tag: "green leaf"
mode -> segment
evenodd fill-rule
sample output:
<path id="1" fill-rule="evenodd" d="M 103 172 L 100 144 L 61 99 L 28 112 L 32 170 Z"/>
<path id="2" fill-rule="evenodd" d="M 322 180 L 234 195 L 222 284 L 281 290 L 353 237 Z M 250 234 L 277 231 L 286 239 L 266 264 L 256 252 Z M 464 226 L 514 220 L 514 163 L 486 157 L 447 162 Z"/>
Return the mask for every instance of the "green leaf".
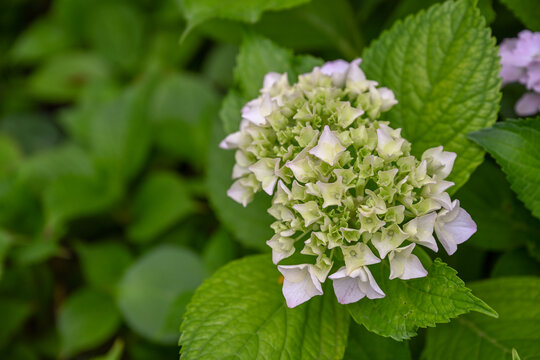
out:
<path id="1" fill-rule="evenodd" d="M 209 199 L 212 207 L 215 211 L 217 216 L 226 228 L 230 230 L 232 234 L 247 247 L 269 251 L 269 247 L 264 243 L 271 238 L 272 232 L 270 225 L 273 221 L 272 217 L 266 212 L 270 205 L 270 197 L 265 194 L 257 194 L 254 201 L 245 208 L 227 196 L 226 192 L 232 183 L 232 170 L 234 163 L 234 152 L 221 149 L 218 146 L 219 142 L 226 136 L 221 127 L 220 122 L 216 121 L 214 125 L 208 163 L 207 186 Z"/>
<path id="2" fill-rule="evenodd" d="M 133 219 L 127 230 L 129 238 L 135 241 L 142 242 L 151 241 L 168 229 L 180 220 L 194 211 L 195 206 L 185 185 L 181 178 L 172 173 L 162 172 L 154 172 L 148 176 L 136 191 L 131 206 L 131 214 Z"/>
<path id="3" fill-rule="evenodd" d="M 7 255 L 9 250 L 13 243 L 13 239 L 11 235 L 2 229 L 0 229 L 0 281 L 1 281 L 4 270 L 4 261 Z"/>
<path id="4" fill-rule="evenodd" d="M 406 341 L 399 342 L 392 339 L 383 337 L 368 331 L 362 326 L 354 322 L 351 322 L 346 351 L 343 360 L 410 360 L 412 359 L 408 344 Z"/>
<path id="5" fill-rule="evenodd" d="M 203 280 L 205 273 L 201 260 L 189 250 L 177 246 L 163 245 L 147 253 L 131 266 L 124 275 L 119 285 L 117 301 L 127 323 L 135 332 L 155 342 L 166 344 L 173 344 L 178 337 L 178 332 L 185 306 L 189 300 L 193 291 Z"/>
<path id="6" fill-rule="evenodd" d="M 494 307 L 499 314 L 499 318 L 495 319 L 475 314 L 466 315 L 449 324 L 444 324 L 428 330 L 424 354 L 424 358 L 430 359 L 468 359 L 472 360 L 495 359 L 511 359 L 514 347 L 523 359 L 536 359 L 540 353 L 540 293 L 540 279 L 531 277 L 514 277 L 510 278 L 494 279 L 469 284 L 476 294 L 482 297 Z"/>
<path id="7" fill-rule="evenodd" d="M 210 130 L 212 122 L 216 116 L 219 108 L 219 98 L 213 86 L 199 77 L 189 74 L 167 74 L 156 88 L 150 107 L 152 126 L 155 131 L 155 140 L 160 150 L 167 154 L 182 159 L 188 159 L 197 168 L 202 168 L 204 163 L 201 159 L 206 159 Z"/>
<path id="8" fill-rule="evenodd" d="M 67 222 L 76 218 L 86 216 L 93 215 L 108 209 L 120 199 L 121 195 L 121 191 L 117 183 L 111 182 L 102 176 L 98 176 L 90 177 L 82 175 L 65 175 L 50 184 L 44 192 L 44 205 L 47 218 L 47 222 L 53 232 L 59 229 Z"/>
<path id="9" fill-rule="evenodd" d="M 275 11 L 290 8 L 307 2 L 311 0 L 239 0 L 224 2 L 217 0 L 183 0 L 181 4 L 188 22 L 188 27 L 184 35 L 196 26 L 212 18 L 220 18 L 253 23 L 257 21 L 263 12 L 271 10 Z"/>
<path id="10" fill-rule="evenodd" d="M 486 149 L 498 162 L 507 176 L 512 188 L 517 194 L 519 199 L 531 210 L 533 215 L 540 219 L 540 146 L 540 118 L 535 119 L 509 120 L 496 124 L 490 128 L 470 134 L 470 138 Z"/>
<path id="11" fill-rule="evenodd" d="M 10 52 L 10 57 L 15 63 L 32 64 L 42 61 L 48 57 L 68 48 L 71 41 L 67 33 L 55 22 L 48 18 L 44 18 L 35 22 L 18 37 Z"/>
<path id="12" fill-rule="evenodd" d="M 0 327 L 0 350 L 5 345 L 9 343 L 9 341 L 20 329 L 28 318 L 31 313 L 31 304 L 19 300 L 4 298 L 0 298 L 0 314 L 2 314 L 2 324 Z"/>
<path id="13" fill-rule="evenodd" d="M 136 7 L 126 4 L 105 2 L 96 4 L 95 8 L 89 14 L 87 33 L 93 46 L 108 60 L 126 70 L 133 70 L 141 56 L 143 50 L 145 29 L 144 17 L 138 12 Z"/>
<path id="14" fill-rule="evenodd" d="M 499 60 L 494 40 L 485 26 L 485 21 L 478 10 L 472 7 L 469 2 L 462 0 L 457 2 L 450 1 L 432 6 L 427 12 L 423 12 L 399 22 L 371 45 L 364 53 L 362 67 L 368 77 L 393 90 L 399 103 L 384 117 L 395 128 L 402 128 L 404 137 L 412 143 L 412 153 L 418 157 L 425 149 L 441 145 L 448 151 L 456 152 L 458 156 L 449 180 L 455 182 L 454 191 L 464 184 L 475 168 L 483 161 L 483 150 L 466 139 L 466 134 L 493 124 L 496 119 L 500 97 Z"/>
<path id="15" fill-rule="evenodd" d="M 61 351 L 64 356 L 69 356 L 79 352 L 93 348 L 100 345 L 110 338 L 119 329 L 121 322 L 120 315 L 112 299 L 107 295 L 95 290 L 88 288 L 82 288 L 70 296 L 61 306 L 59 310 L 58 321 L 58 330 L 60 334 L 61 342 Z"/>
<path id="16" fill-rule="evenodd" d="M 345 349 L 349 322 L 346 310 L 338 304 L 331 288 L 326 286 L 325 295 L 316 297 L 293 309 L 287 308 L 281 291 L 280 274 L 267 255 L 258 255 L 235 261 L 220 269 L 197 290 L 186 312 L 180 340 L 182 359 L 250 359 L 341 359 Z"/>
<path id="17" fill-rule="evenodd" d="M 207 268 L 211 272 L 217 271 L 217 269 L 231 261 L 237 257 L 238 250 L 236 244 L 229 234 L 222 228 L 220 228 L 214 232 L 206 244 L 203 250 L 203 260 Z"/>
<path id="18" fill-rule="evenodd" d="M 6 136 L 0 133 L 0 178 L 8 175 L 13 173 L 13 172 L 18 166 L 21 159 L 21 154 L 19 149 L 13 140 Z"/>
<path id="19" fill-rule="evenodd" d="M 11 137 L 17 141 L 17 145 L 22 149 L 24 153 L 35 153 L 51 147 L 58 143 L 61 136 L 58 130 L 48 116 L 40 113 L 21 113 L 19 114 L 12 114 L 5 116 L 0 119 L 0 131 Z"/>
<path id="20" fill-rule="evenodd" d="M 529 30 L 534 31 L 540 31 L 540 19 L 538 15 L 538 2 L 535 0 L 500 0 L 503 4 L 511 10 L 516 16 Z"/>
<path id="21" fill-rule="evenodd" d="M 93 287 L 110 293 L 114 293 L 121 278 L 125 271 L 133 261 L 133 257 L 127 246 L 117 241 L 107 241 L 96 243 L 80 243 L 76 248 L 80 259 L 83 274 L 87 283 Z"/>
<path id="22" fill-rule="evenodd" d="M 80 53 L 65 53 L 50 58 L 44 63 L 33 73 L 29 79 L 29 90 L 33 96 L 40 100 L 51 102 L 63 102 L 75 99 L 80 93 L 84 87 L 91 83 L 107 80 L 110 75 L 110 71 L 106 63 L 100 58 L 90 53 Z"/>
<path id="23" fill-rule="evenodd" d="M 484 161 L 473 174 L 468 182 L 456 193 L 455 197 L 460 200 L 461 206 L 467 210 L 477 224 L 478 230 L 466 244 L 486 249 L 497 250 L 504 250 L 513 248 L 527 242 L 533 242 L 540 238 L 540 221 L 533 217 L 512 192 L 503 172 L 491 161 Z"/>
<path id="24" fill-rule="evenodd" d="M 92 120 L 90 128 L 90 143 L 93 155 L 99 168 L 106 169 L 109 175 L 120 181 L 128 180 L 138 173 L 146 160 L 150 148 L 151 136 L 151 130 L 149 118 L 149 109 L 150 99 L 155 83 L 155 77 L 149 76 L 128 89 L 117 99 L 100 111 Z"/>
<path id="25" fill-rule="evenodd" d="M 293 57 L 292 51 L 280 47 L 271 41 L 263 37 L 250 32 L 244 38 L 237 59 L 237 64 L 235 70 L 235 78 L 246 99 L 251 99 L 257 97 L 262 86 L 264 77 L 269 72 L 276 72 L 281 73 L 291 71 L 291 64 Z"/>
<path id="26" fill-rule="evenodd" d="M 124 349 L 124 342 L 120 340 L 116 340 L 112 347 L 107 354 L 103 355 L 104 356 L 93 357 L 92 360 L 121 360 Z"/>
<path id="27" fill-rule="evenodd" d="M 512 251 L 503 253 L 496 261 L 491 272 L 491 277 L 525 276 L 530 275 L 540 276 L 540 263 L 536 261 L 529 255 L 525 249 L 517 249 Z"/>
<path id="28" fill-rule="evenodd" d="M 377 270 L 373 274 L 381 288 L 387 294 L 383 299 L 372 300 L 365 298 L 356 303 L 346 306 L 355 321 L 363 325 L 369 330 L 380 335 L 394 338 L 399 341 L 416 335 L 418 327 L 432 327 L 439 323 L 449 322 L 453 318 L 471 311 L 476 311 L 491 316 L 497 316 L 496 312 L 480 299 L 471 294 L 471 292 L 457 276 L 456 271 L 436 259 L 428 269 L 428 277 L 403 281 L 399 279 L 388 280 L 389 270 L 387 266 L 379 265 Z"/>
<path id="29" fill-rule="evenodd" d="M 223 100 L 219 115 L 222 121 L 222 124 L 225 131 L 223 134 L 228 134 L 239 130 L 241 119 L 241 110 L 246 102 L 238 91 L 231 89 L 227 94 Z"/>

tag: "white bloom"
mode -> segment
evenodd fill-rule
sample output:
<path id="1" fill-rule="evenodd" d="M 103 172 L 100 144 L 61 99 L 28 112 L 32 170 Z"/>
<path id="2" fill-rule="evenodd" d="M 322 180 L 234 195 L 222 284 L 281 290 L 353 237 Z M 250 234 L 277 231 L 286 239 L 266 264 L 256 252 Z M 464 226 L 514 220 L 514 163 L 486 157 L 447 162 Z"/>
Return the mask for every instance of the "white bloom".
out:
<path id="1" fill-rule="evenodd" d="M 453 167 L 457 154 L 452 152 L 443 151 L 443 146 L 439 146 L 433 148 L 427 149 L 422 155 L 422 160 L 427 160 L 428 170 L 431 174 L 436 176 L 441 179 L 445 179 L 450 173 Z"/>
<path id="2" fill-rule="evenodd" d="M 284 277 L 283 287 L 282 290 L 288 307 L 293 308 L 309 300 L 314 296 L 321 295 L 323 294 L 322 287 L 313 270 L 313 265 L 305 264 L 285 266 L 283 265 L 278 266 L 278 269 Z"/>
<path id="3" fill-rule="evenodd" d="M 469 239 L 477 230 L 476 224 L 465 210 L 460 207 L 459 200 L 454 200 L 451 209 L 444 209 L 440 211 L 435 222 L 435 231 L 439 240 L 449 255 L 452 255 L 457 249 L 457 245 L 462 243 Z"/>
<path id="4" fill-rule="evenodd" d="M 385 87 L 380 87 L 382 88 L 377 89 L 381 99 L 381 111 L 384 112 L 390 110 L 390 108 L 397 104 L 398 102 L 395 98 L 394 93 L 389 89 Z"/>
<path id="5" fill-rule="evenodd" d="M 329 164 L 333 166 L 339 157 L 346 149 L 341 143 L 339 139 L 330 129 L 328 125 L 326 125 L 318 141 L 317 145 L 308 152 Z"/>
<path id="6" fill-rule="evenodd" d="M 355 303 L 366 296 L 371 299 L 383 298 L 385 295 L 376 282 L 368 268 L 365 266 L 356 270 L 348 275 L 345 267 L 340 268 L 337 272 L 328 277 L 333 280 L 334 291 L 339 303 L 344 304 Z"/>
<path id="7" fill-rule="evenodd" d="M 406 140 L 400 137 L 400 129 L 395 130 L 384 124 L 380 124 L 377 130 L 377 151 L 381 156 L 386 157 L 391 157 L 395 155 L 401 155 L 402 153 L 401 148 L 405 141 Z"/>
<path id="8" fill-rule="evenodd" d="M 278 158 L 274 159 L 266 158 L 262 158 L 257 162 L 249 167 L 249 170 L 253 172 L 256 178 L 261 184 L 263 189 L 267 194 L 272 195 L 278 178 L 276 174 L 278 172 L 280 161 Z"/>
<path id="9" fill-rule="evenodd" d="M 239 131 L 230 134 L 224 139 L 220 142 L 219 147 L 223 149 L 234 149 L 239 147 L 242 142 L 246 140 L 246 135 L 243 131 Z"/>
<path id="10" fill-rule="evenodd" d="M 294 245 L 295 240 L 291 238 L 282 236 L 277 234 L 265 243 L 272 248 L 272 259 L 274 264 L 276 264 L 283 259 L 288 257 L 293 254 L 295 250 Z"/>
<path id="11" fill-rule="evenodd" d="M 380 262 L 381 260 L 375 256 L 371 250 L 367 245 L 362 242 L 358 242 L 357 244 L 350 246 L 343 246 L 341 247 L 343 254 L 347 272 L 347 276 L 351 274 L 358 269 L 364 266 L 375 264 Z"/>
<path id="12" fill-rule="evenodd" d="M 405 233 L 398 225 L 394 224 L 387 228 L 383 228 L 382 233 L 377 233 L 372 239 L 372 243 L 378 251 L 381 258 L 385 258 L 388 253 L 398 248 L 409 236 L 409 234 Z"/>
<path id="13" fill-rule="evenodd" d="M 435 239 L 433 235 L 434 226 L 437 215 L 435 212 L 433 212 L 423 216 L 417 217 L 408 222 L 404 227 L 404 231 L 412 237 L 408 240 L 427 247 L 436 252 L 438 251 L 438 248 Z"/>
<path id="14" fill-rule="evenodd" d="M 343 60 L 339 59 L 338 60 L 327 62 L 321 67 L 320 71 L 325 75 L 332 77 L 333 82 L 336 87 L 341 87 L 345 85 L 346 75 L 347 77 L 347 72 L 349 68 L 349 63 Z"/>
<path id="15" fill-rule="evenodd" d="M 302 204 L 296 204 L 292 206 L 294 210 L 298 211 L 304 220 L 306 227 L 310 225 L 316 221 L 321 218 L 322 214 L 315 201 L 309 201 Z"/>
<path id="16" fill-rule="evenodd" d="M 414 243 L 402 248 L 397 249 L 389 253 L 390 270 L 391 271 L 389 279 L 399 278 L 403 280 L 424 277 L 428 274 L 417 257 L 411 253 L 416 245 Z"/>
<path id="17" fill-rule="evenodd" d="M 255 178 L 251 176 L 241 178 L 234 182 L 231 186 L 227 191 L 227 195 L 234 200 L 239 203 L 246 207 L 248 203 L 252 201 L 254 194 L 259 190 L 259 185 Z"/>
<path id="18" fill-rule="evenodd" d="M 263 126 L 267 124 L 266 117 L 272 113 L 273 107 L 272 100 L 268 94 L 264 94 L 260 97 L 255 99 L 248 102 L 242 109 L 242 118 L 254 124 L 259 126 Z"/>

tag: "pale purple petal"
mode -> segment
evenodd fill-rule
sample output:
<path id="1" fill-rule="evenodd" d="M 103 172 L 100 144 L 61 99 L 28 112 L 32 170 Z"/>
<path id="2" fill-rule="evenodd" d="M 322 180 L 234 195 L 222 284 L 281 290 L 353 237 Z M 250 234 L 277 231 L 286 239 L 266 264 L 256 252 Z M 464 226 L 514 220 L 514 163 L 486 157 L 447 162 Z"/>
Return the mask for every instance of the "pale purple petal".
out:
<path id="1" fill-rule="evenodd" d="M 452 255 L 457 249 L 457 245 L 462 243 L 469 239 L 477 230 L 476 224 L 465 210 L 460 207 L 458 199 L 452 203 L 453 207 L 450 211 L 446 210 L 441 210 L 435 223 L 435 231 L 439 240 L 449 255 Z"/>
<path id="2" fill-rule="evenodd" d="M 520 116 L 528 116 L 533 115 L 540 112 L 540 94 L 534 93 L 527 93 L 521 97 L 515 105 L 515 109 L 516 113 Z"/>
<path id="3" fill-rule="evenodd" d="M 322 295 L 323 293 L 321 285 L 311 269 L 312 265 L 306 264 L 300 264 L 302 265 L 278 266 L 278 269 L 284 277 L 284 281 L 282 290 L 288 307 L 293 308 L 311 299 L 313 296 Z"/>

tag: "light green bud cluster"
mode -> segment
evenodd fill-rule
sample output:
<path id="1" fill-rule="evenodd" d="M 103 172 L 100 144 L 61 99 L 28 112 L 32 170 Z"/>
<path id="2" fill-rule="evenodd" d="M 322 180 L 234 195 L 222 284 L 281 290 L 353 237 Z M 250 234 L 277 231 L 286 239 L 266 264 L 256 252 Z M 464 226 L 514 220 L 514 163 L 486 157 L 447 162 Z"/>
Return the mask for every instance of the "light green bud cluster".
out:
<path id="1" fill-rule="evenodd" d="M 221 144 L 222 148 L 237 148 L 233 176 L 236 180 L 228 191 L 230 197 L 246 206 L 260 189 L 273 196 L 272 206 L 267 211 L 277 220 L 271 225 L 276 234 L 266 243 L 273 249 L 273 260 L 275 264 L 297 252 L 313 257 L 313 261 L 295 266 L 279 266 L 285 277 L 284 292 L 290 306 L 299 303 L 286 293 L 285 287 L 304 281 L 306 277 L 298 276 L 298 270 L 308 274 L 314 291 L 308 298 L 319 293 L 320 282 L 324 282 L 335 263 L 344 266 L 341 278 L 358 278 L 359 289 L 365 284 L 376 292 L 358 290 L 372 299 L 384 295 L 372 278 L 367 266 L 377 263 L 388 256 L 391 264 L 391 278 L 408 279 L 428 274 L 411 251 L 416 243 L 437 250 L 433 232 L 439 215 L 448 217 L 448 213 L 454 211 L 454 219 L 462 215 L 458 203 L 452 203 L 445 190 L 454 184 L 443 179 L 450 173 L 456 154 L 442 151 L 442 147 L 427 150 L 419 160 L 410 154 L 411 146 L 401 135 L 401 129 L 393 129 L 379 117 L 397 103 L 390 89 L 378 87 L 376 82 L 367 80 L 358 66 L 359 60 L 349 64 L 338 59 L 299 77 L 297 83 L 290 85 L 286 74 L 267 73 L 261 95 L 243 107 L 240 131 L 229 135 Z M 336 288 L 336 278 L 334 285 L 340 303 L 352 302 Z M 440 228 L 452 234 L 452 229 L 441 222 Z M 294 267 L 295 275 L 287 279 L 287 271 Z M 450 242 L 459 243 L 459 239 L 450 239 L 444 242 Z M 379 257 L 373 255 L 376 248 Z"/>

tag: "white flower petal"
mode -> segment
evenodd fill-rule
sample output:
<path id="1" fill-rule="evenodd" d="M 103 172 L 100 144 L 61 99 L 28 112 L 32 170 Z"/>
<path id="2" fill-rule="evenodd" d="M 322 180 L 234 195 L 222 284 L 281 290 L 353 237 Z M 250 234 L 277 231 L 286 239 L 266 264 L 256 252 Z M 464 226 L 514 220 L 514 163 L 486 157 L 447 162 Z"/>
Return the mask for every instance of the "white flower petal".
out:
<path id="1" fill-rule="evenodd" d="M 272 248 L 272 260 L 274 264 L 278 264 L 281 260 L 288 257 L 293 254 L 295 250 L 294 245 L 295 240 L 294 239 L 278 235 L 275 235 L 265 243 Z"/>
<path id="2" fill-rule="evenodd" d="M 354 303 L 366 296 L 370 299 L 382 298 L 386 295 L 384 293 L 380 288 L 367 267 L 363 267 L 358 269 L 350 275 L 347 275 L 346 267 L 342 267 L 335 273 L 328 277 L 333 280 L 334 291 L 339 303 L 344 304 Z"/>
<path id="3" fill-rule="evenodd" d="M 439 146 L 433 148 L 427 149 L 422 155 L 422 160 L 427 160 L 428 169 L 432 175 L 436 175 L 439 179 L 445 179 L 449 175 L 452 170 L 457 154 L 452 152 L 443 151 L 443 146 Z"/>
<path id="4" fill-rule="evenodd" d="M 435 224 L 435 231 L 439 240 L 449 255 L 452 255 L 457 249 L 457 245 L 462 243 L 469 239 L 477 230 L 476 224 L 465 210 L 460 207 L 458 199 L 453 201 L 451 210 L 444 209 L 440 211 Z"/>
<path id="5" fill-rule="evenodd" d="M 279 168 L 280 158 L 273 159 L 267 158 L 262 158 L 253 165 L 249 166 L 249 170 L 253 172 L 256 178 L 262 185 L 263 190 L 269 195 L 273 195 L 274 188 L 277 182 L 278 178 L 276 174 Z"/>
<path id="6" fill-rule="evenodd" d="M 396 249 L 389 254 L 389 259 L 391 271 L 389 279 L 399 278 L 403 280 L 424 277 L 428 274 L 417 257 L 411 253 L 415 246 L 414 243 L 405 247 Z"/>
<path id="7" fill-rule="evenodd" d="M 404 231 L 413 237 L 408 240 L 416 243 L 421 245 L 427 247 L 436 252 L 438 251 L 438 247 L 435 240 L 433 236 L 434 226 L 437 216 L 436 212 L 433 212 L 426 215 L 414 218 L 406 224 L 404 225 Z"/>
<path id="8" fill-rule="evenodd" d="M 306 264 L 299 265 L 294 265 L 286 266 L 282 265 L 278 266 L 278 269 L 284 277 L 283 287 L 282 290 L 288 307 L 293 308 L 307 301 L 314 296 L 321 295 L 323 294 L 322 288 L 320 283 L 311 269 L 312 265 Z"/>
<path id="9" fill-rule="evenodd" d="M 340 155 L 344 152 L 346 148 L 342 145 L 339 139 L 330 129 L 328 125 L 326 125 L 318 141 L 317 145 L 309 151 L 310 154 L 315 156 L 329 164 L 333 166 L 336 161 Z"/>
<path id="10" fill-rule="evenodd" d="M 347 74 L 347 83 L 355 83 L 359 82 L 367 80 L 366 79 L 366 77 L 362 70 L 361 70 L 359 66 L 362 60 L 360 58 L 353 60 L 349 66 Z"/>

